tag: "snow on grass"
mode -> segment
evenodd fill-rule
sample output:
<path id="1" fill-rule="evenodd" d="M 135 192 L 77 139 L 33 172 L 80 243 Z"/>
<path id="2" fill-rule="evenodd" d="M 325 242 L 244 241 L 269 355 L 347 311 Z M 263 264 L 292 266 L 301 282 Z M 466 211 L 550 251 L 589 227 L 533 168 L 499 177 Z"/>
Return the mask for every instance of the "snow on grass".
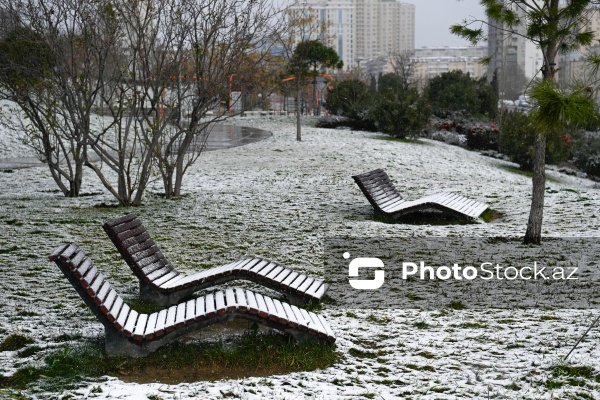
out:
<path id="1" fill-rule="evenodd" d="M 206 266 L 220 265 L 242 257 L 262 256 L 313 274 L 321 274 L 324 238 L 336 236 L 370 237 L 427 236 L 522 236 L 529 212 L 531 179 L 510 169 L 515 165 L 434 141 L 407 143 L 391 141 L 381 134 L 303 127 L 303 142 L 296 142 L 293 121 L 287 118 L 236 119 L 234 123 L 270 130 L 274 136 L 258 143 L 205 153 L 187 175 L 181 200 L 168 201 L 160 197 L 160 181 L 155 181 L 144 206 L 133 210 L 111 207 L 116 203 L 89 170 L 84 177 L 84 197 L 66 200 L 56 189 L 44 166 L 0 173 L 2 213 L 0 217 L 0 340 L 15 332 L 33 338 L 42 349 L 58 349 L 66 342 L 103 335 L 103 330 L 47 255 L 62 242 L 79 243 L 121 294 L 131 300 L 137 296 L 137 282 L 101 229 L 102 222 L 130 212 L 138 214 L 172 263 L 186 273 Z M 336 310 L 325 305 L 323 312 L 338 336 L 337 349 L 344 355 L 341 361 L 327 370 L 275 376 L 183 383 L 175 385 L 126 383 L 113 377 L 64 392 L 75 398 L 121 399 L 172 398 L 315 399 L 368 398 L 389 399 L 400 398 L 429 399 L 600 398 L 600 386 L 591 378 L 565 384 L 551 372 L 597 315 L 594 310 L 412 310 Z M 426 225 L 386 224 L 373 220 L 372 209 L 350 176 L 376 168 L 385 168 L 401 192 L 410 199 L 449 189 L 489 204 L 504 217 L 491 223 L 460 225 Z M 551 171 L 547 185 L 544 236 L 598 236 L 600 195 L 593 182 Z M 572 356 L 574 361 L 600 371 L 599 329 L 594 328 Z M 0 352 L 0 374 L 9 375 L 24 365 L 43 363 L 43 356 L 18 357 L 18 352 Z M 55 396 L 33 386 L 22 393 L 37 399 Z M 0 143 L 17 146 L 8 132 L 0 130 Z"/>

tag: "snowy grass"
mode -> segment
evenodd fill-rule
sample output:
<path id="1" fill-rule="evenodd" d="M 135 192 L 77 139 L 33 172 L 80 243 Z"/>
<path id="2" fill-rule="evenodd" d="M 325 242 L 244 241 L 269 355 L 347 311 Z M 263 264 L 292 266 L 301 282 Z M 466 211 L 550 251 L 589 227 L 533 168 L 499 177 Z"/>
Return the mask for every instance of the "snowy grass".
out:
<path id="1" fill-rule="evenodd" d="M 240 147 L 205 153 L 190 171 L 184 186 L 185 196 L 173 202 L 161 198 L 158 179 L 147 196 L 145 206 L 132 210 L 120 209 L 92 174 L 86 171 L 83 198 L 63 199 L 43 167 L 0 173 L 0 272 L 0 343 L 12 334 L 32 338 L 35 342 L 19 350 L 0 352 L 0 374 L 11 377 L 18 369 L 44 367 L 45 357 L 67 347 L 99 339 L 104 330 L 54 264 L 47 261 L 47 255 L 62 242 L 78 242 L 128 302 L 137 298 L 137 281 L 101 229 L 101 223 L 132 211 L 138 214 L 172 263 L 181 271 L 192 272 L 204 267 L 223 264 L 242 257 L 261 256 L 316 275 L 322 274 L 324 238 L 339 236 L 368 237 L 520 236 L 524 233 L 529 210 L 531 186 L 530 178 L 513 172 L 513 164 L 433 141 L 399 142 L 377 134 L 303 127 L 303 142 L 296 142 L 293 121 L 287 118 L 239 119 L 236 123 L 271 130 L 275 135 L 264 141 Z M 386 399 L 513 399 L 600 398 L 599 327 L 592 330 L 567 363 L 560 361 L 597 315 L 596 310 L 468 310 L 456 304 L 434 311 L 411 309 L 336 310 L 325 304 L 322 310 L 338 336 L 337 349 L 343 357 L 331 367 L 319 370 L 211 381 L 194 379 L 179 384 L 127 382 L 114 376 L 88 380 L 81 386 L 63 386 L 59 392 L 43 380 L 24 389 L 0 388 L 0 398 L 20 398 L 177 399 L 207 398 L 278 399 L 298 398 L 317 399 L 369 398 Z M 353 182 L 351 175 L 376 168 L 385 168 L 403 195 L 412 199 L 443 190 L 452 190 L 487 203 L 501 216 L 487 224 L 388 224 L 374 220 L 370 205 Z M 595 183 L 549 170 L 543 235 L 597 237 L 600 226 L 600 196 Z M 9 157 L 30 156 L 13 135 L 3 131 L 0 136 L 0 150 L 15 145 L 14 150 L 0 153 Z"/>

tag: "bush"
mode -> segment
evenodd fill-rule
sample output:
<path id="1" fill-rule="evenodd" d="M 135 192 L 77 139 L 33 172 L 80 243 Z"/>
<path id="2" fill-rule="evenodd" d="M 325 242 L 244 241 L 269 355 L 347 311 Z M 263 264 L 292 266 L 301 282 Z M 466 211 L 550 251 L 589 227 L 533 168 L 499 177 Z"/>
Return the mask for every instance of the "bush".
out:
<path id="1" fill-rule="evenodd" d="M 347 80 L 336 84 L 333 88 L 328 90 L 328 94 L 325 103 L 325 107 L 329 113 L 349 118 L 358 121 L 368 119 L 368 109 L 372 106 L 374 98 L 373 90 L 363 82 L 358 80 Z"/>
<path id="2" fill-rule="evenodd" d="M 431 113 L 430 108 L 423 96 L 420 96 L 416 90 L 404 88 L 400 79 L 396 74 L 387 74 L 380 77 L 377 95 L 374 104 L 369 113 L 369 117 L 380 131 L 399 138 L 414 137 L 421 133 L 428 124 Z"/>
<path id="3" fill-rule="evenodd" d="M 454 112 L 461 111 L 469 115 L 486 114 L 493 119 L 496 115 L 497 101 L 496 96 L 492 87 L 484 78 L 476 80 L 459 70 L 444 73 L 432 79 L 425 91 L 429 103 L 432 107 L 435 115 L 441 118 L 447 118 Z"/>
<path id="4" fill-rule="evenodd" d="M 499 130 L 493 121 L 488 124 L 474 123 L 466 130 L 466 143 L 468 148 L 474 150 L 493 150 L 498 151 L 499 147 Z"/>
<path id="5" fill-rule="evenodd" d="M 573 160 L 575 165 L 581 170 L 587 173 L 592 178 L 596 180 L 600 179 L 600 133 L 596 132 L 584 132 L 573 136 L 573 143 Z"/>
<path id="6" fill-rule="evenodd" d="M 534 152 L 533 147 L 536 130 L 528 115 L 518 112 L 506 112 L 502 115 L 499 142 L 499 151 L 508 156 L 512 161 L 518 163 L 521 169 L 531 171 L 533 167 L 533 158 Z M 546 163 L 551 164 L 558 164 L 569 159 L 571 148 L 571 139 L 569 135 L 565 134 L 555 134 L 547 137 L 546 144 Z"/>

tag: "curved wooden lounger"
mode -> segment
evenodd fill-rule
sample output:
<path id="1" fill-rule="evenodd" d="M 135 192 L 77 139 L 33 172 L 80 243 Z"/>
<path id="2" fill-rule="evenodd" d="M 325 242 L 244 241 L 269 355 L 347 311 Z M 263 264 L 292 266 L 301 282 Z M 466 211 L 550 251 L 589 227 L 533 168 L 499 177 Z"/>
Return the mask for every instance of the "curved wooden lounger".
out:
<path id="1" fill-rule="evenodd" d="M 319 301 L 330 286 L 321 280 L 313 278 L 263 258 L 246 259 L 200 271 L 189 275 L 177 271 L 166 258 L 152 239 L 144 226 L 137 216 L 130 214 L 105 223 L 103 227 L 115 246 L 139 280 L 141 299 L 146 302 L 165 306 L 178 303 L 182 299 L 197 291 L 229 281 L 242 279 L 253 281 L 284 294 L 293 302 L 310 301 Z"/>
<path id="2" fill-rule="evenodd" d="M 402 216 L 410 213 L 427 209 L 436 209 L 450 214 L 460 218 L 469 218 L 476 219 L 489 207 L 487 204 L 450 192 L 444 192 L 424 197 L 418 200 L 410 201 L 403 198 L 392 183 L 386 172 L 382 169 L 375 170 L 352 176 L 355 181 L 373 207 L 376 214 L 385 217 L 396 219 Z"/>
<path id="3" fill-rule="evenodd" d="M 329 325 L 323 317 L 314 313 L 251 291 L 238 288 L 220 291 L 185 302 L 151 314 L 141 314 L 130 308 L 93 264 L 90 258 L 75 244 L 66 244 L 59 246 L 48 258 L 55 262 L 84 301 L 105 327 L 105 349 L 108 356 L 125 355 L 136 357 L 146 356 L 179 336 L 219 322 L 240 318 L 250 320 L 290 334 L 298 341 L 308 339 L 316 339 L 335 342 L 335 338 Z"/>

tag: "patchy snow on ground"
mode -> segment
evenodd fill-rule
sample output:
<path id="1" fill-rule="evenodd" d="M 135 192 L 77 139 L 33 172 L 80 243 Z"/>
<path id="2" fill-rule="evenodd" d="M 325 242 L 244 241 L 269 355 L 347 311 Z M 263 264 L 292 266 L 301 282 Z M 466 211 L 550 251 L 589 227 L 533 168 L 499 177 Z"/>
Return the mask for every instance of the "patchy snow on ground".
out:
<path id="1" fill-rule="evenodd" d="M 335 236 L 374 237 L 518 236 L 524 234 L 530 206 L 531 179 L 513 171 L 515 165 L 435 141 L 397 142 L 382 134 L 303 127 L 301 143 L 296 141 L 293 120 L 284 116 L 258 119 L 235 119 L 234 123 L 273 131 L 273 137 L 253 144 L 205 153 L 187 174 L 182 198 L 173 202 L 160 197 L 160 181 L 153 182 L 144 206 L 130 211 L 110 206 L 115 203 L 92 172 L 86 171 L 82 198 L 62 198 L 44 166 L 0 172 L 0 272 L 0 341 L 13 332 L 31 336 L 40 347 L 56 347 L 59 335 L 79 333 L 88 338 L 104 334 L 101 324 L 91 315 L 56 266 L 46 260 L 51 251 L 62 242 L 78 242 L 121 293 L 132 298 L 137 295 L 136 281 L 112 247 L 100 224 L 131 211 L 138 214 L 173 264 L 186 273 L 207 265 L 220 265 L 246 256 L 263 256 L 293 268 L 320 275 L 323 263 L 324 239 Z M 228 396 L 246 399 L 336 399 L 359 398 L 394 399 L 517 399 L 600 398 L 600 382 L 579 377 L 569 383 L 550 385 L 552 366 L 556 366 L 597 316 L 596 310 L 437 310 L 399 309 L 339 310 L 325 306 L 322 312 L 337 334 L 337 347 L 344 357 L 339 363 L 325 370 L 266 377 L 192 382 L 175 385 L 127 383 L 112 377 L 58 395 L 31 388 L 21 394 L 42 399 L 69 395 L 74 398 L 123 399 L 216 399 Z M 400 191 L 411 199 L 448 189 L 489 204 L 503 216 L 492 223 L 437 225 L 388 224 L 376 221 L 371 207 L 350 176 L 376 168 L 385 168 Z M 598 237 L 600 193 L 594 182 L 549 171 L 543 235 L 562 237 Z M 600 371 L 600 327 L 594 328 L 573 354 L 570 361 Z M 14 352 L 0 352 L 0 374 L 9 375 L 32 360 L 18 358 Z M 27 155 L 7 130 L 0 130 L 0 156 Z M 0 396 L 11 397 L 10 392 L 0 391 Z M 14 145 L 16 154 L 4 150 Z M 377 357 L 364 357 L 365 353 L 376 353 Z"/>

